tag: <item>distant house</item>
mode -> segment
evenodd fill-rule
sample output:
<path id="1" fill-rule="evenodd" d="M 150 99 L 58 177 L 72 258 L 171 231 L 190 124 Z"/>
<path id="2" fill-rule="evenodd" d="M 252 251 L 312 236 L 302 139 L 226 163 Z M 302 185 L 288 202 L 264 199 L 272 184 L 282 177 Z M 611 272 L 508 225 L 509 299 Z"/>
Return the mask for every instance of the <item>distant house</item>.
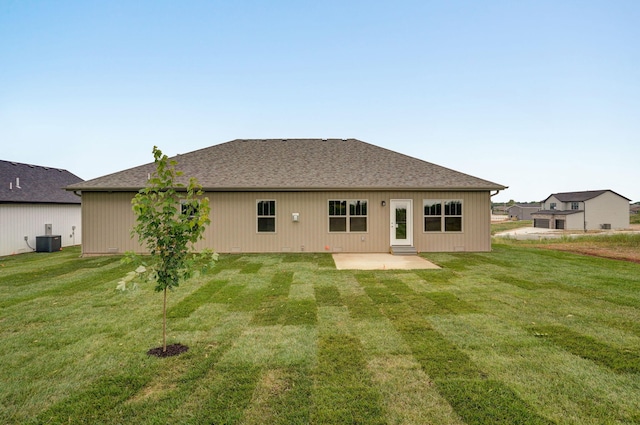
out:
<path id="1" fill-rule="evenodd" d="M 36 247 L 36 238 L 49 232 L 53 235 L 60 235 L 60 247 L 75 245 L 81 243 L 81 198 L 73 193 L 63 189 L 68 185 L 80 182 L 83 180 L 68 171 L 54 168 L 0 160 L 0 255 L 9 255 L 33 251 Z"/>
<path id="2" fill-rule="evenodd" d="M 578 230 L 624 229 L 629 227 L 629 199 L 610 190 L 557 193 L 551 195 L 542 202 L 542 209 L 532 214 L 534 221 L 534 227 L 557 229 Z"/>
<path id="3" fill-rule="evenodd" d="M 360 252 L 487 251 L 491 250 L 490 211 L 491 192 L 503 190 L 504 186 L 353 139 L 259 139 L 255 140 L 235 140 L 174 157 L 185 183 L 189 177 L 195 177 L 203 187 L 211 205 L 211 223 L 198 247 L 215 249 L 219 253 L 261 252 Z M 136 220 L 131 208 L 131 199 L 145 184 L 156 166 L 152 163 L 69 186 L 68 190 L 81 192 L 83 213 L 83 255 L 97 255 L 143 250 L 138 241 L 129 237 Z"/>
<path id="4" fill-rule="evenodd" d="M 497 204 L 492 204 L 492 214 L 495 215 L 505 215 L 507 214 L 506 209 L 507 207 L 505 206 L 507 205 L 495 203 Z"/>
<path id="5" fill-rule="evenodd" d="M 506 211 L 510 219 L 525 220 L 532 220 L 533 218 L 531 214 L 540 210 L 540 203 L 521 203 L 509 206 Z"/>

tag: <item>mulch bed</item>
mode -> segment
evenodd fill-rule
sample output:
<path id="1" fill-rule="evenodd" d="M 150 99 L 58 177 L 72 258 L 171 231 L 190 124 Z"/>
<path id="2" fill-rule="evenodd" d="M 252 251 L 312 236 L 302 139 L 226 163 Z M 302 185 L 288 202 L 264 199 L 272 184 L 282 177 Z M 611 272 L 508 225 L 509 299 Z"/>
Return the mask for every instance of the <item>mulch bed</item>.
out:
<path id="1" fill-rule="evenodd" d="M 178 344 L 167 345 L 166 350 L 167 351 L 163 351 L 163 347 L 158 347 L 151 349 L 147 351 L 147 355 L 151 356 L 155 356 L 161 358 L 175 356 L 188 351 L 189 347 L 178 343 Z"/>

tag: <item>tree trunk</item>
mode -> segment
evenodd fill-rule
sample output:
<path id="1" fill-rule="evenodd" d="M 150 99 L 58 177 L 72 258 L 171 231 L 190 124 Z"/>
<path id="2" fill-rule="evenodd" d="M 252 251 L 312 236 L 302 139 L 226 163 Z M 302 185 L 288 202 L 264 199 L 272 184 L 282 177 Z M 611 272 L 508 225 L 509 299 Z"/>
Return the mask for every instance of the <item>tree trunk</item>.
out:
<path id="1" fill-rule="evenodd" d="M 163 352 L 166 352 L 167 348 L 166 343 L 166 307 L 167 293 L 167 289 L 165 286 L 164 290 L 163 299 L 164 297 L 163 304 Z"/>

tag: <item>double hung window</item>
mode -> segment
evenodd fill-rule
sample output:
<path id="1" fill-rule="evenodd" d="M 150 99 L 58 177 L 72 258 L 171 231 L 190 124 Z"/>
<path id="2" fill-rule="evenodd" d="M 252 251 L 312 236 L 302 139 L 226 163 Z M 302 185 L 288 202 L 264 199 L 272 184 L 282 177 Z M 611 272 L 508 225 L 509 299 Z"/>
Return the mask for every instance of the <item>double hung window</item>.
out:
<path id="1" fill-rule="evenodd" d="M 461 200 L 424 200 L 423 206 L 424 208 L 424 232 L 462 232 L 462 227 L 463 205 Z"/>
<path id="2" fill-rule="evenodd" d="M 275 233 L 276 229 L 276 204 L 275 200 L 257 200 L 257 232 L 262 233 Z"/>
<path id="3" fill-rule="evenodd" d="M 367 200 L 329 200 L 328 206 L 329 224 L 329 232 L 367 232 L 367 220 L 368 216 L 367 207 Z"/>

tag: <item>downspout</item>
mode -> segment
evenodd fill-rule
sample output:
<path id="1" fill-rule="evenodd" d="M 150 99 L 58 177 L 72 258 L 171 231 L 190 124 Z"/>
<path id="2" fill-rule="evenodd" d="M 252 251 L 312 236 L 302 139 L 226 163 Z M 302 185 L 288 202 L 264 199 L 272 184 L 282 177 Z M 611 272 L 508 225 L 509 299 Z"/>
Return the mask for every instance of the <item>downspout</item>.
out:
<path id="1" fill-rule="evenodd" d="M 501 190 L 495 190 L 497 191 L 493 194 L 490 194 L 490 198 L 491 198 L 500 193 Z M 493 210 L 491 207 L 491 214 L 493 214 Z M 506 203 L 505 205 L 505 213 L 506 211 Z M 491 205 L 491 202 L 490 203 Z"/>
<path id="2" fill-rule="evenodd" d="M 490 194 L 490 198 L 491 198 L 500 193 L 501 190 L 497 189 L 495 193 L 494 194 Z M 490 250 L 492 250 L 491 243 L 491 231 L 490 233 L 489 240 L 490 238 L 489 244 Z M 494 213 L 493 212 L 491 208 L 490 215 Z M 506 208 L 505 211 L 506 213 Z M 490 218 L 491 220 L 491 215 Z M 490 203 L 491 205 L 491 202 Z"/>
<path id="3" fill-rule="evenodd" d="M 72 233 L 73 243 L 74 247 L 76 245 L 75 240 L 75 232 L 76 226 L 72 226 Z M 80 198 L 82 197 L 82 191 L 80 190 L 74 190 L 73 193 Z M 81 204 L 81 211 L 82 209 L 82 202 Z M 82 218 L 81 220 L 81 225 L 82 223 Z M 82 253 L 81 253 L 81 257 L 82 257 Z M 81 247 L 84 248 L 84 246 Z M 82 251 L 80 251 L 83 252 L 83 248 Z"/>

